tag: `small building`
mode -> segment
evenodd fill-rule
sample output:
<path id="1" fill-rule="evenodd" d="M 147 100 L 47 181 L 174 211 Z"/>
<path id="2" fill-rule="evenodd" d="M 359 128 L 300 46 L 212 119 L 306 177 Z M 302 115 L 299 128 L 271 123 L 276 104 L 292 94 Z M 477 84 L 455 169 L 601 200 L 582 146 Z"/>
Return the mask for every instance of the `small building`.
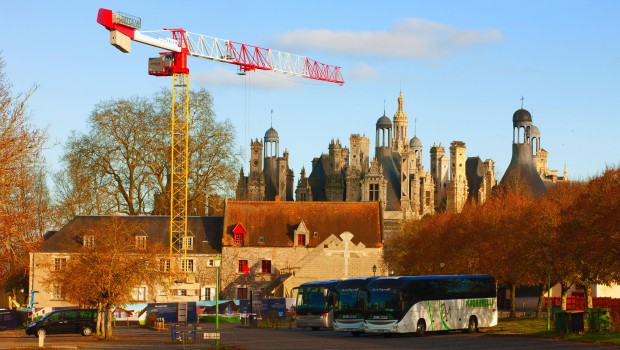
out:
<path id="1" fill-rule="evenodd" d="M 215 256 L 221 252 L 222 217 L 188 217 L 188 227 L 187 256 L 184 265 L 188 270 L 186 280 L 173 283 L 169 285 L 160 285 L 156 288 L 149 288 L 144 281 L 133 281 L 134 297 L 133 302 L 177 302 L 207 300 L 214 300 L 216 283 Z M 48 233 L 43 243 L 38 251 L 30 254 L 30 270 L 29 277 L 30 289 L 38 292 L 33 294 L 36 308 L 53 308 L 75 306 L 65 298 L 65 292 L 62 286 L 45 285 L 45 280 L 54 271 L 65 267 L 79 245 L 90 244 L 96 249 L 96 243 L 87 239 L 89 232 L 103 226 L 113 218 L 112 216 L 77 216 L 58 231 Z M 140 227 L 141 232 L 136 237 L 136 243 L 149 244 L 156 241 L 168 247 L 170 225 L 168 216 L 115 216 L 116 219 L 125 220 L 134 227 Z M 167 256 L 162 256 L 162 260 L 166 260 Z"/>
<path id="2" fill-rule="evenodd" d="M 289 297 L 291 289 L 309 281 L 365 276 L 372 276 L 375 269 L 377 275 L 386 275 L 387 268 L 382 264 L 382 214 L 380 202 L 298 202 L 280 201 L 277 196 L 275 201 L 227 201 L 223 226 L 221 283 L 222 299 L 248 299 L 251 291 L 254 295 Z"/>

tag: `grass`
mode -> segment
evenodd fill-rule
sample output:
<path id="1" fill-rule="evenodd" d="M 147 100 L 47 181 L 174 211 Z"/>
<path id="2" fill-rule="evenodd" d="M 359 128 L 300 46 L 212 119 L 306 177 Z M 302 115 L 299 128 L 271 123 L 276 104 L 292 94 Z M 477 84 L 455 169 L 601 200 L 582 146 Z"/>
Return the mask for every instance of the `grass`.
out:
<path id="1" fill-rule="evenodd" d="M 551 323 L 551 330 L 547 332 L 547 320 L 544 318 L 501 318 L 495 327 L 481 329 L 481 331 L 487 334 L 506 335 L 514 335 L 533 336 L 579 342 L 598 343 L 620 345 L 620 333 L 596 333 L 586 332 L 583 334 L 568 334 L 564 335 L 555 331 L 553 320 Z"/>

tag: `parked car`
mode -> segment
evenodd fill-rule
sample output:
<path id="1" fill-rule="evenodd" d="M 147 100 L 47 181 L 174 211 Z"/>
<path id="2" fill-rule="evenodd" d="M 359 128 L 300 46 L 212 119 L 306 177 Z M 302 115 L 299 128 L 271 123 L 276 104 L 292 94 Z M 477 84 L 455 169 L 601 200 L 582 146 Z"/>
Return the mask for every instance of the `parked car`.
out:
<path id="1" fill-rule="evenodd" d="M 30 324 L 26 330 L 26 335 L 33 335 L 37 337 L 49 334 L 69 334 L 76 333 L 85 336 L 91 335 L 96 328 L 97 310 L 93 309 L 68 309 L 55 311 L 49 313 L 39 320 Z"/>

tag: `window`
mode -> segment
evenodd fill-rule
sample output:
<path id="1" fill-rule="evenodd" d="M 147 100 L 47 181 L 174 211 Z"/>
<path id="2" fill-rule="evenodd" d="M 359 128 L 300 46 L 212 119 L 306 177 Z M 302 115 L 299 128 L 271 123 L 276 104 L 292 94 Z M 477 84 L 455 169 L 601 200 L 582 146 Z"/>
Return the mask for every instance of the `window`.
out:
<path id="1" fill-rule="evenodd" d="M 306 244 L 306 236 L 303 234 L 299 234 L 297 237 L 297 245 L 300 246 L 305 246 Z"/>
<path id="2" fill-rule="evenodd" d="M 249 272 L 249 269 L 248 260 L 239 260 L 238 265 L 238 273 L 245 273 L 246 271 Z"/>
<path id="3" fill-rule="evenodd" d="M 84 235 L 83 238 L 83 246 L 87 248 L 93 248 L 95 244 L 95 239 L 94 235 Z"/>
<path id="4" fill-rule="evenodd" d="M 200 300 L 212 300 L 212 296 L 211 289 L 210 287 L 205 287 L 201 288 L 201 295 Z"/>
<path id="5" fill-rule="evenodd" d="M 54 263 L 53 270 L 55 271 L 59 271 L 65 268 L 66 264 L 66 258 L 56 258 L 54 259 Z"/>
<path id="6" fill-rule="evenodd" d="M 237 299 L 242 300 L 247 300 L 248 298 L 247 288 L 243 288 L 239 287 L 241 288 L 237 288 Z"/>
<path id="7" fill-rule="evenodd" d="M 215 266 L 214 259 L 209 259 L 208 261 L 208 265 L 209 267 L 213 267 Z"/>
<path id="8" fill-rule="evenodd" d="M 65 298 L 64 289 L 62 285 L 54 285 L 52 289 L 52 300 L 64 300 Z"/>
<path id="9" fill-rule="evenodd" d="M 242 246 L 244 246 L 244 234 L 242 233 L 234 233 L 234 241 L 235 245 Z"/>
<path id="10" fill-rule="evenodd" d="M 270 274 L 271 272 L 271 260 L 262 260 L 261 268 L 261 272 L 264 274 Z"/>
<path id="11" fill-rule="evenodd" d="M 141 250 L 142 250 L 146 249 L 146 245 L 147 237 L 148 236 L 142 235 L 138 236 L 135 236 L 135 245 L 136 249 Z"/>
<path id="12" fill-rule="evenodd" d="M 183 239 L 186 251 L 187 250 L 193 250 L 193 243 L 194 237 L 192 236 L 188 236 Z"/>
<path id="13" fill-rule="evenodd" d="M 146 301 L 146 288 L 145 286 L 141 286 L 139 287 L 134 287 L 133 290 L 132 295 L 132 299 L 135 301 Z"/>
<path id="14" fill-rule="evenodd" d="M 160 271 L 169 272 L 170 270 L 170 260 L 168 259 L 160 259 Z"/>
<path id="15" fill-rule="evenodd" d="M 370 184 L 369 187 L 369 201 L 378 201 L 379 199 L 379 184 Z"/>
<path id="16" fill-rule="evenodd" d="M 193 272 L 194 270 L 194 263 L 193 259 L 186 259 L 182 265 L 181 268 L 182 271 L 187 272 Z"/>
<path id="17" fill-rule="evenodd" d="M 187 296 L 188 294 L 186 289 L 178 289 L 177 292 L 177 296 Z"/>

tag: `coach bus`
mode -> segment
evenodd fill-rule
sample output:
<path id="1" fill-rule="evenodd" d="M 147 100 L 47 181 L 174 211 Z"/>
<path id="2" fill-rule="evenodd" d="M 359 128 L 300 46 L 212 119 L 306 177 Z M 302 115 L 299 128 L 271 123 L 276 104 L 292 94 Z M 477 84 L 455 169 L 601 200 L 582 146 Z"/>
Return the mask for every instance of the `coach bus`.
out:
<path id="1" fill-rule="evenodd" d="M 420 336 L 424 335 L 426 331 L 438 331 L 461 330 L 468 332 L 476 332 L 479 327 L 488 327 L 495 326 L 498 320 L 497 297 L 497 286 L 493 277 L 486 275 L 446 275 L 442 276 L 420 276 L 386 277 L 371 281 L 363 291 L 366 295 L 366 307 L 364 315 L 364 332 L 369 333 L 415 333 Z"/>
<path id="2" fill-rule="evenodd" d="M 317 332 L 320 328 L 329 328 L 333 327 L 333 304 L 332 293 L 339 280 L 329 280 L 327 281 L 322 281 L 308 282 L 303 284 L 298 287 L 296 302 L 296 326 L 300 328 L 308 327 Z"/>
<path id="3" fill-rule="evenodd" d="M 358 336 L 364 332 L 364 317 L 365 293 L 358 294 L 361 288 L 366 288 L 369 282 L 379 277 L 361 277 L 347 279 L 340 282 L 335 286 L 333 293 L 333 300 L 334 304 L 333 311 L 333 325 L 334 331 L 349 332 L 354 336 Z"/>

